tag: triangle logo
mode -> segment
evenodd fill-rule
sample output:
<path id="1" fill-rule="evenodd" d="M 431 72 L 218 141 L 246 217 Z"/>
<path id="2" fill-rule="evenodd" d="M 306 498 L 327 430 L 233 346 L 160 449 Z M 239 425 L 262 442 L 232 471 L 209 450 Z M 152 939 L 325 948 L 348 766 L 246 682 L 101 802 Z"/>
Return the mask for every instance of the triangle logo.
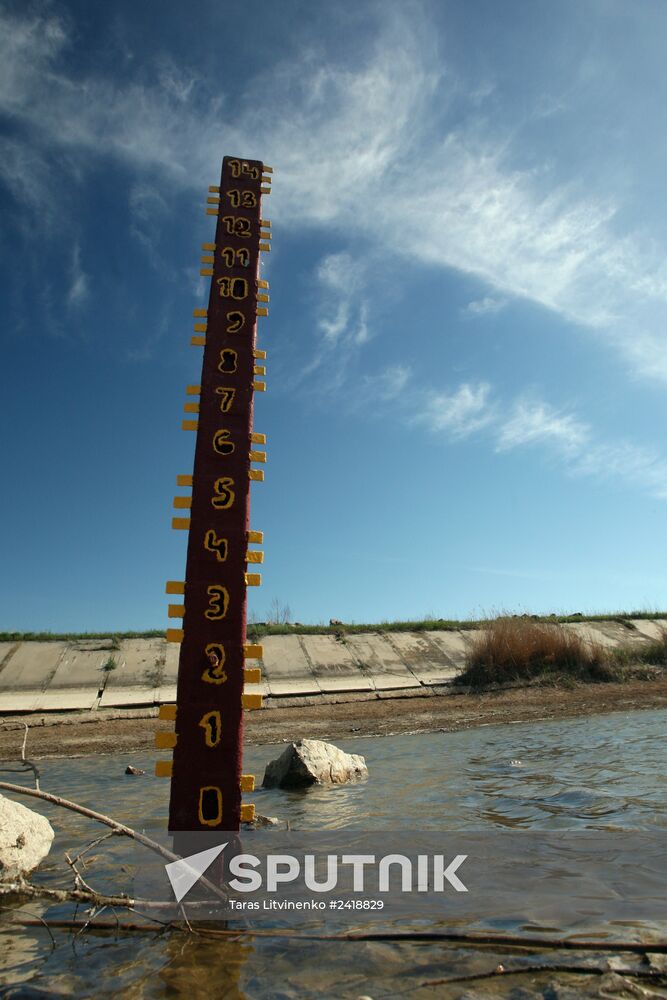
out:
<path id="1" fill-rule="evenodd" d="M 227 845 L 228 842 L 167 864 L 165 868 L 177 902 L 181 901 Z"/>

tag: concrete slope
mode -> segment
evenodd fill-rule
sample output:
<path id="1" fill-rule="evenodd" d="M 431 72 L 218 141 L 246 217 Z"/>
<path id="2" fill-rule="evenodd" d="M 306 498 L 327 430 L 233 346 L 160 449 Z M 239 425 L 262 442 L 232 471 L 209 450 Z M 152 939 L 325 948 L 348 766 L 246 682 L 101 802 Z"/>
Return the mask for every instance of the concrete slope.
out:
<path id="1" fill-rule="evenodd" d="M 426 693 L 444 684 L 450 684 L 465 663 L 466 652 L 478 631 L 473 630 L 347 633 L 342 630 L 338 637 L 332 634 L 268 636 L 263 638 L 262 682 L 251 689 L 277 703 L 284 698 L 340 697 L 368 697 Z M 179 647 L 158 638 L 117 640 L 100 640 L 0 642 L 0 714 L 41 711 L 64 711 L 156 705 L 175 701 Z M 628 623 L 583 621 L 564 625 L 589 642 L 609 648 L 646 643 L 658 638 L 667 620 L 635 620 Z"/>

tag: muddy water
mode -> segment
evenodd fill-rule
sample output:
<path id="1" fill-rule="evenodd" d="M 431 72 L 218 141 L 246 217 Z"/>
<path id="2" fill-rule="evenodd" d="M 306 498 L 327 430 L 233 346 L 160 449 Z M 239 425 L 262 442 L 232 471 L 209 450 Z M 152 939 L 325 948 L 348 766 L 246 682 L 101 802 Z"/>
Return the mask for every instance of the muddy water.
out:
<path id="1" fill-rule="evenodd" d="M 371 777 L 362 784 L 303 792 L 258 791 L 253 796 L 258 812 L 288 820 L 295 829 L 382 831 L 392 829 L 503 831 L 625 831 L 667 828 L 665 711 L 644 711 L 582 719 L 483 728 L 461 732 L 337 741 L 342 748 L 366 756 Z M 176 934 L 71 934 L 55 930 L 55 946 L 45 929 L 11 927 L 8 909 L 0 925 L 0 983 L 25 984 L 51 995 L 154 997 L 290 998 L 295 997 L 385 997 L 542 996 L 557 974 L 544 972 L 445 985 L 436 981 L 491 971 L 501 962 L 508 968 L 556 961 L 555 956 L 495 949 L 469 949 L 429 943 L 303 941 L 263 938 L 211 942 Z M 131 755 L 42 761 L 42 787 L 101 810 L 138 829 L 159 827 L 166 811 L 167 781 L 152 777 L 154 754 Z M 99 828 L 71 814 L 23 799 L 48 815 L 57 831 L 57 841 L 38 878 L 50 885 L 69 884 L 62 855 L 87 843 Z M 94 886 L 102 890 L 130 886 L 134 856 L 124 841 L 112 839 L 96 849 L 88 873 Z M 664 928 L 616 918 L 614 937 L 667 936 Z M 248 750 L 244 769 L 261 777 L 264 765 L 281 748 L 261 747 Z M 482 906 L 474 926 L 499 931 L 510 929 L 489 912 L 487 923 Z M 596 988 L 590 976 L 570 980 L 578 996 Z M 35 901 L 21 908 L 22 916 L 47 914 L 44 904 Z M 573 931 L 565 919 L 549 933 L 562 937 Z M 147 771 L 143 777 L 125 777 L 128 762 Z M 48 908 L 49 917 L 72 915 L 71 906 Z M 575 929 L 580 936 L 593 929 L 579 923 Z M 571 952 L 568 963 L 584 960 Z M 349 925 L 362 930 L 363 919 Z M 525 914 L 526 928 L 535 915 Z"/>

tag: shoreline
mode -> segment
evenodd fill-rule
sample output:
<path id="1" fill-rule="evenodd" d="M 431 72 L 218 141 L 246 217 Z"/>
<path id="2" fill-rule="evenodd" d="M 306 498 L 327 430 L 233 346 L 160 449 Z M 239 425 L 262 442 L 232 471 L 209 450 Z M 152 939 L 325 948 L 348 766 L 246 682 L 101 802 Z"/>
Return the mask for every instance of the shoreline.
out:
<path id="1" fill-rule="evenodd" d="M 246 712 L 244 743 L 248 745 L 274 744 L 304 738 L 332 741 L 351 738 L 415 734 L 439 731 L 452 732 L 489 725 L 525 723 L 633 711 L 667 708 L 667 677 L 661 674 L 650 679 L 634 679 L 623 682 L 581 684 L 568 688 L 531 685 L 476 694 L 462 693 L 426 693 L 420 696 L 372 697 L 349 696 L 344 700 L 318 700 L 293 699 L 299 703 Z M 0 718 L 0 760 L 20 759 L 26 723 L 29 727 L 26 756 L 33 759 L 155 750 L 155 732 L 169 728 L 157 715 L 156 709 L 106 713 L 101 712 L 55 716 L 6 716 Z"/>

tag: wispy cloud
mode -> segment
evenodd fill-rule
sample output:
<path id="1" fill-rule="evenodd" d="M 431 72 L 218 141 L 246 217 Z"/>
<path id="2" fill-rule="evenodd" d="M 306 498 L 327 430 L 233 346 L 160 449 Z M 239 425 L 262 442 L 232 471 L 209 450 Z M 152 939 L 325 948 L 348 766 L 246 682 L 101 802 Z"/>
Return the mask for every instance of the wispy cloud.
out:
<path id="1" fill-rule="evenodd" d="M 70 308 L 80 307 L 87 299 L 89 295 L 89 279 L 82 267 L 81 262 L 81 251 L 80 246 L 77 242 L 73 247 L 70 271 L 70 284 L 67 296 L 67 303 Z"/>
<path id="2" fill-rule="evenodd" d="M 467 306 L 461 310 L 461 315 L 465 318 L 476 318 L 497 313 L 501 311 L 507 303 L 507 299 L 498 298 L 491 296 L 485 296 L 483 298 L 469 302 Z"/>
<path id="3" fill-rule="evenodd" d="M 447 120 L 447 100 L 457 87 L 442 85 L 448 71 L 429 31 L 429 8 L 413 2 L 407 11 L 382 9 L 374 39 L 368 40 L 356 65 L 323 60 L 317 42 L 303 45 L 298 63 L 290 55 L 249 81 L 244 99 L 231 118 L 223 98 L 193 72 L 176 71 L 163 61 L 142 67 L 142 75 L 118 84 L 100 76 L 71 77 L 60 60 L 70 41 L 66 23 L 53 16 L 0 15 L 0 108 L 20 126 L 34 157 L 47 164 L 55 151 L 76 151 L 76 169 L 103 156 L 117 158 L 151 174 L 151 180 L 203 191 L 217 171 L 223 134 L 227 146 L 270 161 L 277 168 L 271 212 L 286 226 L 324 226 L 359 243 L 382 245 L 387 253 L 406 254 L 411 260 L 470 273 L 489 284 L 482 304 L 517 297 L 544 306 L 593 333 L 627 360 L 635 372 L 667 381 L 667 265 L 662 245 L 634 228 L 619 196 L 601 197 L 596 190 L 585 190 L 561 163 L 560 178 L 548 166 L 523 168 L 516 134 L 484 117 L 484 102 L 493 98 L 494 80 L 457 96 L 457 113 Z M 329 313 L 323 333 L 334 341 L 346 325 L 344 304 Z M 17 169 L 10 167 L 7 180 L 26 203 L 37 203 L 35 189 L 22 188 Z M 362 315 L 357 323 L 357 341 L 369 334 Z M 17 164 L 26 153 L 15 148 L 12 161 Z M 537 112 L 545 95 L 535 94 Z"/>
<path id="4" fill-rule="evenodd" d="M 368 326 L 367 305 L 362 295 L 364 284 L 365 270 L 362 262 L 356 260 L 348 253 L 336 253 L 325 256 L 318 265 L 316 275 L 320 290 L 318 327 L 327 345 L 332 347 L 342 341 L 350 345 L 360 345 L 366 342 L 369 336 Z"/>
<path id="5" fill-rule="evenodd" d="M 462 438 L 485 428 L 493 421 L 495 411 L 490 401 L 490 386 L 484 382 L 475 384 L 464 383 L 451 393 L 441 392 L 426 392 L 420 411 L 413 418 L 413 423 L 425 425 L 433 432 L 446 432 L 453 438 Z"/>
<path id="6" fill-rule="evenodd" d="M 504 453 L 538 446 L 540 456 L 559 462 L 568 474 L 575 477 L 588 477 L 601 481 L 616 480 L 657 498 L 667 499 L 667 460 L 654 450 L 625 439 L 606 441 L 588 424 L 571 412 L 559 410 L 546 402 L 534 399 L 519 398 L 504 404 L 494 397 L 492 388 L 488 383 L 464 384 L 446 393 L 424 392 L 419 399 L 411 423 L 424 426 L 433 434 L 443 434 L 453 442 L 484 432 L 495 452 Z"/>
<path id="7" fill-rule="evenodd" d="M 17 206 L 26 206 L 29 210 L 29 216 L 14 212 L 20 228 L 28 235 L 34 233 L 34 215 L 39 212 L 40 218 L 47 223 L 53 214 L 53 208 L 48 199 L 48 183 L 49 171 L 43 156 L 24 142 L 16 138 L 0 137 L 0 180 L 11 193 Z"/>
<path id="8" fill-rule="evenodd" d="M 385 402 L 390 402 L 400 397 L 410 380 L 412 375 L 410 367 L 402 364 L 395 364 L 388 367 L 376 374 L 363 376 L 361 385 L 362 389 L 360 397 L 365 403 L 369 400 Z"/>
<path id="9" fill-rule="evenodd" d="M 612 443 L 597 442 L 589 448 L 583 449 L 572 464 L 572 472 L 577 475 L 589 476 L 599 479 L 621 479 L 660 499 L 667 499 L 667 461 L 655 449 L 639 445 L 629 441 L 620 441 Z"/>
<path id="10" fill-rule="evenodd" d="M 326 368 L 326 375 L 319 374 L 318 393 L 327 395 L 337 392 L 347 380 L 350 367 L 356 353 L 371 337 L 369 322 L 369 309 L 365 294 L 366 265 L 364 261 L 346 252 L 340 252 L 325 255 L 315 267 L 313 289 L 316 301 L 317 315 L 315 326 L 318 336 L 309 359 L 290 380 L 292 388 L 318 369 L 322 373 Z M 333 360 L 333 364 L 326 363 Z"/>
<path id="11" fill-rule="evenodd" d="M 544 402 L 533 402 L 518 400 L 512 407 L 509 417 L 503 420 L 497 430 L 497 451 L 506 451 L 522 446 L 537 444 L 549 446 L 567 456 L 579 455 L 590 442 L 591 438 L 590 428 L 570 414 L 561 413 Z"/>
<path id="12" fill-rule="evenodd" d="M 164 259 L 159 252 L 161 234 L 160 225 L 168 213 L 168 206 L 166 200 L 154 186 L 144 182 L 138 182 L 133 185 L 129 194 L 129 200 L 132 234 L 144 248 L 152 265 L 158 270 L 164 270 Z"/>
<path id="13" fill-rule="evenodd" d="M 145 363 L 153 360 L 161 342 L 173 326 L 173 304 L 169 294 L 152 320 L 149 331 L 142 341 L 134 344 L 125 350 L 125 359 L 132 363 Z"/>

